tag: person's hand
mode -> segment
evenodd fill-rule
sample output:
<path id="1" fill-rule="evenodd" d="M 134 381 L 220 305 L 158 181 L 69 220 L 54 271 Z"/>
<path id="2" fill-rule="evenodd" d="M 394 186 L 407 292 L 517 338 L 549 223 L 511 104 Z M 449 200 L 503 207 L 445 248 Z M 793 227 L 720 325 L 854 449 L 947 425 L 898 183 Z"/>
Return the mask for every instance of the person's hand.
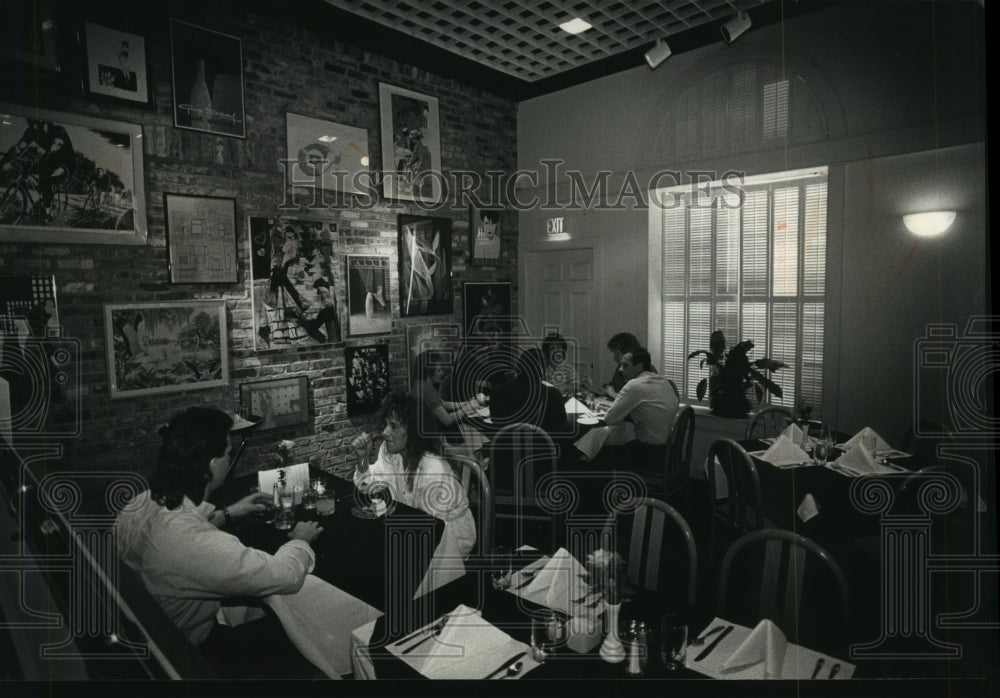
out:
<path id="1" fill-rule="evenodd" d="M 257 492 L 249 494 L 228 507 L 229 512 L 231 517 L 240 517 L 255 513 L 260 513 L 264 512 L 273 505 L 273 498 L 270 494 Z"/>
<path id="2" fill-rule="evenodd" d="M 289 539 L 296 540 L 301 540 L 310 544 L 316 539 L 323 530 L 322 526 L 313 521 L 299 521 L 288 535 Z"/>
<path id="3" fill-rule="evenodd" d="M 370 452 L 372 440 L 370 435 L 366 433 L 361 433 L 352 440 L 351 447 L 358 458 L 365 458 Z"/>
<path id="4" fill-rule="evenodd" d="M 585 390 L 592 390 L 592 386 L 593 382 L 591 377 L 589 375 L 585 375 L 580 381 L 580 387 Z"/>

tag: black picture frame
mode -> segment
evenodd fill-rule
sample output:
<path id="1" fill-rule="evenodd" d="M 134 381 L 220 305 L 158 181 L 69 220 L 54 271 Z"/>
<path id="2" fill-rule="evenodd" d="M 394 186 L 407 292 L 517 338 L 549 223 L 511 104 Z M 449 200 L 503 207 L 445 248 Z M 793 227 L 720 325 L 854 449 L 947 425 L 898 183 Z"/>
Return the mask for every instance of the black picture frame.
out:
<path id="1" fill-rule="evenodd" d="M 77 34 L 83 62 L 82 78 L 85 97 L 89 100 L 95 98 L 142 108 L 151 108 L 153 104 L 153 93 L 149 59 L 144 36 L 90 21 L 84 21 Z"/>
<path id="2" fill-rule="evenodd" d="M 170 34 L 174 125 L 179 128 L 232 137 L 246 138 L 242 43 L 240 38 L 170 18 Z"/>
<path id="3" fill-rule="evenodd" d="M 168 274 L 170 283 L 237 283 L 237 234 L 236 199 L 230 198 L 164 193 L 165 228 L 168 252 Z"/>
<path id="4" fill-rule="evenodd" d="M 399 291 L 400 295 L 399 307 L 401 317 L 449 314 L 453 312 L 452 269 L 452 224 L 449 218 L 401 214 L 398 218 Z"/>
<path id="5" fill-rule="evenodd" d="M 351 417 L 377 412 L 389 390 L 389 351 L 387 342 L 369 345 L 349 346 L 345 348 L 345 369 L 347 389 L 347 415 Z"/>
<path id="6" fill-rule="evenodd" d="M 254 433 L 300 425 L 309 424 L 309 381 L 307 376 L 290 376 L 274 379 L 249 382 L 240 385 L 240 402 L 245 414 L 261 419 Z"/>
<path id="7" fill-rule="evenodd" d="M 478 208 L 470 206 L 469 221 L 469 260 L 472 265 L 491 265 L 499 263 L 502 255 L 502 229 L 503 209 L 497 208 Z"/>
<path id="8" fill-rule="evenodd" d="M 492 331 L 508 334 L 511 330 L 510 323 L 512 299 L 512 281 L 501 281 L 497 282 L 464 282 L 463 287 L 463 324 L 465 337 L 482 336 Z"/>
<path id="9" fill-rule="evenodd" d="M 57 72 L 61 70 L 57 48 L 57 31 L 50 0 L 35 0 L 31 3 L 17 2 L 3 3 L 0 7 L 0 26 L 4 27 L 5 37 L 14 41 L 5 41 L 0 47 L 0 54 L 22 63 L 29 63 L 43 69 Z"/>

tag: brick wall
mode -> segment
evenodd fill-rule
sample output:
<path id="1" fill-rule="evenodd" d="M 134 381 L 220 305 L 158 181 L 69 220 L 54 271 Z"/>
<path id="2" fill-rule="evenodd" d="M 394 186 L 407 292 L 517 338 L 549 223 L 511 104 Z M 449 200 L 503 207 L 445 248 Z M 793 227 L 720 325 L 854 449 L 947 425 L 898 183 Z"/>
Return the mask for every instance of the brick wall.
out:
<path id="1" fill-rule="evenodd" d="M 54 468 L 129 470 L 147 474 L 155 462 L 159 442 L 154 429 L 176 411 L 192 405 L 227 406 L 238 397 L 240 383 L 266 377 L 305 375 L 310 379 L 310 424 L 251 436 L 239 467 L 244 470 L 269 462 L 278 439 L 295 439 L 297 460 L 315 460 L 331 471 L 345 466 L 351 437 L 372 423 L 370 416 L 350 418 L 346 415 L 344 346 L 388 341 L 393 387 L 406 385 L 405 325 L 462 320 L 462 282 L 516 279 L 517 216 L 509 211 L 503 218 L 503 258 L 496 267 L 466 266 L 469 244 L 468 210 L 455 206 L 428 213 L 411 204 L 385 201 L 373 208 L 352 207 L 350 196 L 344 205 L 311 210 L 304 195 L 298 208 L 278 210 L 284 198 L 282 171 L 277 161 L 285 156 L 285 113 L 290 111 L 367 129 L 373 171 L 381 166 L 378 82 L 387 82 L 439 98 L 442 162 L 445 172 L 456 169 L 514 171 L 516 158 L 516 104 L 473 86 L 446 79 L 352 47 L 264 9 L 244 11 L 235 3 L 203 2 L 201 13 L 179 13 L 172 16 L 242 38 L 247 136 L 245 140 L 179 129 L 173 127 L 168 15 L 147 18 L 140 27 L 123 23 L 105 2 L 58 6 L 57 25 L 64 30 L 85 18 L 146 36 L 156 107 L 146 110 L 83 98 L 74 48 L 64 34 L 60 50 L 66 58 L 60 75 L 24 66 L 6 72 L 0 98 L 7 102 L 142 124 L 148 244 L 140 247 L 0 242 L 0 275 L 29 272 L 55 275 L 63 333 L 81 343 L 82 436 L 64 441 L 63 457 L 50 462 Z M 275 215 L 337 223 L 334 264 L 337 299 L 345 303 L 345 254 L 377 254 L 390 256 L 392 331 L 387 335 L 367 335 L 331 345 L 263 352 L 254 351 L 247 231 L 247 217 Z M 227 387 L 136 398 L 109 400 L 103 304 L 180 299 L 225 299 L 229 329 L 230 382 Z M 163 199 L 164 192 L 236 198 L 239 276 L 236 284 L 169 284 Z M 452 220 L 454 315 L 400 319 L 396 223 L 399 213 L 445 216 Z"/>

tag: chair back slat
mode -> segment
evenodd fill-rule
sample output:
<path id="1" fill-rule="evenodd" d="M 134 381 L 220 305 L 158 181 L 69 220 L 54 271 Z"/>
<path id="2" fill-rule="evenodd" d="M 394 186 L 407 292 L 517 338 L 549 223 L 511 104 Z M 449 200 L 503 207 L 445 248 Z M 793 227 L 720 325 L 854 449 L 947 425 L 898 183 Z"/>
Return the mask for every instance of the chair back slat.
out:
<path id="1" fill-rule="evenodd" d="M 755 438 L 764 438 L 776 436 L 784 429 L 793 416 L 790 409 L 779 406 L 770 406 L 762 409 L 752 415 L 747 424 L 744 438 L 748 440 Z"/>
<path id="2" fill-rule="evenodd" d="M 742 533 L 764 527 L 763 504 L 758 473 L 751 458 L 737 442 L 729 439 L 719 439 L 710 446 L 707 464 L 709 521 L 708 526 L 708 543 L 705 553 L 705 562 L 715 559 L 718 519 Z M 727 485 L 727 498 L 721 509 L 716 499 L 716 472 L 715 463 L 719 464 Z"/>
<path id="3" fill-rule="evenodd" d="M 657 589 L 658 585 L 664 540 L 664 532 L 666 515 L 661 509 L 652 508 L 651 515 L 648 552 L 646 558 L 646 566 L 644 584 L 647 589 Z"/>

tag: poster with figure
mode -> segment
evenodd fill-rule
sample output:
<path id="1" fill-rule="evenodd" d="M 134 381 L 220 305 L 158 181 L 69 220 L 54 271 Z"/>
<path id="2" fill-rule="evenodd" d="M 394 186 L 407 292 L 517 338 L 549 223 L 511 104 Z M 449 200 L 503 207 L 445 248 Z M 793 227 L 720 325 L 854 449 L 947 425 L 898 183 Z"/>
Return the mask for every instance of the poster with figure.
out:
<path id="1" fill-rule="evenodd" d="M 354 416 L 376 412 L 389 390 L 389 360 L 388 343 L 350 347 L 345 348 L 345 364 L 347 388 L 347 415 Z"/>
<path id="2" fill-rule="evenodd" d="M 437 98 L 381 82 L 379 86 L 383 189 L 383 196 L 392 199 L 439 203 L 443 197 L 439 115 Z"/>
<path id="3" fill-rule="evenodd" d="M 450 314 L 453 310 L 453 295 L 451 285 L 451 220 L 446 218 L 408 215 L 399 215 L 398 222 L 400 308 L 402 317 L 425 315 Z"/>
<path id="4" fill-rule="evenodd" d="M 335 286 L 334 261 L 335 224 L 317 221 L 297 220 L 282 217 L 266 218 L 250 217 L 248 225 L 249 244 L 252 260 L 252 298 L 255 347 L 257 351 L 274 350 L 341 342 L 341 307 Z"/>
<path id="5" fill-rule="evenodd" d="M 501 209 L 481 209 L 470 207 L 470 261 L 474 264 L 495 264 L 499 261 L 501 254 Z"/>
<path id="6" fill-rule="evenodd" d="M 389 298 L 389 273 L 390 258 L 386 256 L 347 255 L 347 290 L 349 314 L 349 336 L 388 333 L 392 326 L 392 319 Z"/>
<path id="7" fill-rule="evenodd" d="M 422 352 L 428 350 L 439 350 L 451 356 L 457 356 L 461 346 L 461 327 L 456 323 L 437 323 L 422 325 L 410 325 L 406 327 L 407 367 L 408 385 L 412 386 L 416 379 L 414 370 L 417 356 Z"/>
<path id="8" fill-rule="evenodd" d="M 466 282 L 463 286 L 463 297 L 465 332 L 466 336 L 487 336 L 493 334 L 509 334 L 512 298 L 512 282 Z"/>
<path id="9" fill-rule="evenodd" d="M 244 105 L 242 41 L 238 38 L 171 18 L 170 23 L 170 38 L 172 65 L 174 123 L 176 127 L 242 138 L 246 138 Z"/>
<path id="10" fill-rule="evenodd" d="M 89 96 L 94 95 L 123 101 L 135 106 L 150 106 L 152 90 L 148 77 L 145 37 L 90 22 L 85 22 L 82 37 L 85 48 L 86 64 L 84 73 L 85 87 Z"/>

